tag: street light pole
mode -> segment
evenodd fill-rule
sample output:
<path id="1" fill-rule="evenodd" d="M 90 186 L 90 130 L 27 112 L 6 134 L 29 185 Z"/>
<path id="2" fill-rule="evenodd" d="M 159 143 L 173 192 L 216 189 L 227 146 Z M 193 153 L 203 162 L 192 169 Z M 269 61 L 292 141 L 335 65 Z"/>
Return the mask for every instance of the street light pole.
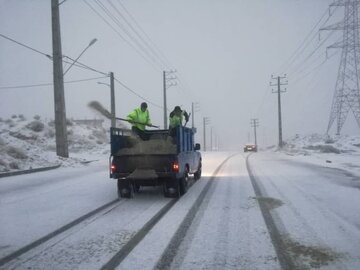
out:
<path id="1" fill-rule="evenodd" d="M 206 125 L 209 124 L 209 117 L 204 117 L 203 120 L 203 139 L 204 147 L 204 151 L 206 151 Z"/>
<path id="2" fill-rule="evenodd" d="M 67 158 L 69 157 L 67 135 L 66 118 L 65 101 L 64 92 L 63 69 L 62 59 L 61 38 L 60 25 L 59 4 L 58 0 L 51 0 L 52 24 L 52 34 L 53 56 L 53 71 L 54 93 L 55 126 L 56 144 L 56 155 Z"/>
<path id="3" fill-rule="evenodd" d="M 90 46 L 91 46 L 98 40 L 95 38 L 93 39 L 92 39 L 88 45 L 80 54 L 72 63 L 67 69 L 64 73 L 63 75 L 65 75 L 70 69 L 78 60 Z"/>
<path id="4" fill-rule="evenodd" d="M 110 96 L 111 114 L 111 127 L 116 127 L 116 121 L 115 104 L 115 97 L 114 80 L 114 76 L 113 72 L 110 72 L 110 84 L 105 83 L 101 82 L 96 82 L 99 84 L 107 85 L 110 89 Z"/>
<path id="5" fill-rule="evenodd" d="M 111 127 L 116 127 L 116 121 L 115 116 L 116 118 L 115 111 L 115 97 L 114 80 L 114 73 L 112 72 L 110 72 L 110 80 L 111 98 Z"/>

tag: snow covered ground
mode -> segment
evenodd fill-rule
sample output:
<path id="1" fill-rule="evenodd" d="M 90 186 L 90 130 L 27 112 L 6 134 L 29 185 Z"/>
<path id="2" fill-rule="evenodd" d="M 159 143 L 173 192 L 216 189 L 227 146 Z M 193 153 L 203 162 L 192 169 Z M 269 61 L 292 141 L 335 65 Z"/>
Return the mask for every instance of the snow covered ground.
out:
<path id="1" fill-rule="evenodd" d="M 360 262 L 360 216 L 358 211 L 360 186 L 360 136 L 340 136 L 331 138 L 314 134 L 306 136 L 297 136 L 287 142 L 285 147 L 280 152 L 276 147 L 254 153 L 209 152 L 203 153 L 203 176 L 170 210 L 120 265 L 118 269 L 150 269 L 163 264 L 175 269 L 193 268 L 220 269 L 279 269 L 285 265 L 277 255 L 282 252 L 297 269 L 356 269 Z M 9 119 L 0 119 L 0 172 L 11 171 L 62 164 L 62 168 L 45 172 L 0 178 L 0 216 L 5 218 L 0 219 L 0 259 L 89 212 L 116 199 L 116 182 L 108 178 L 109 135 L 106 129 L 80 125 L 70 122 L 68 126 L 70 159 L 56 158 L 53 124 L 38 117 L 26 121 L 21 115 Z M 25 254 L 9 268 L 5 264 L 3 269 L 98 269 L 142 227 L 169 199 L 163 198 L 161 189 L 148 188 L 131 200 L 120 200 L 118 205 L 75 227 L 64 236 L 60 235 L 31 254 Z M 180 235 L 183 222 L 207 186 L 208 190 L 189 224 L 185 235 Z M 263 214 L 260 206 L 265 204 L 280 239 L 277 246 L 269 226 L 269 217 Z M 262 194 L 255 192 L 246 168 L 246 157 Z M 179 242 L 175 252 L 166 251 L 169 243 L 175 240 Z M 170 254 L 172 258 L 168 262 L 163 254 Z"/>
<path id="2" fill-rule="evenodd" d="M 55 137 L 54 121 L 40 118 L 40 116 L 35 116 L 31 119 L 26 119 L 21 115 L 14 115 L 9 119 L 4 119 L 0 118 L 0 173 L 4 172 L 51 166 L 59 164 L 72 167 L 81 165 L 85 162 L 104 158 L 109 156 L 110 149 L 109 142 L 109 127 L 105 123 L 104 128 L 87 125 L 77 124 L 73 120 L 68 120 L 68 130 L 69 152 L 70 158 L 66 159 L 62 158 L 56 156 Z M 323 166 L 337 168 L 346 170 L 353 174 L 360 176 L 360 136 L 348 136 L 346 135 L 329 137 L 325 135 L 314 134 L 310 135 L 298 135 L 286 141 L 286 145 L 282 151 L 277 151 L 275 147 L 266 149 L 281 155 L 285 154 L 294 157 L 294 159 Z"/>
<path id="3" fill-rule="evenodd" d="M 351 136 L 347 135 L 335 136 L 330 137 L 326 135 L 312 134 L 313 135 L 302 136 L 298 135 L 287 141 L 285 147 L 280 151 L 273 149 L 269 151 L 277 153 L 279 156 L 283 155 L 292 156 L 293 160 L 300 161 L 325 167 L 341 169 L 360 178 L 360 136 Z"/>
<path id="4" fill-rule="evenodd" d="M 40 116 L 34 116 L 33 119 L 26 119 L 21 115 L 14 115 L 9 119 L 0 119 L 0 173 L 19 170 L 24 170 L 52 166 L 59 164 L 66 167 L 70 166 L 72 167 L 77 166 L 85 162 L 104 157 L 109 155 L 109 135 L 108 128 L 96 127 L 89 125 L 76 124 L 73 120 L 67 120 L 67 128 L 70 158 L 66 159 L 56 156 L 55 135 L 54 120 L 41 119 Z"/>

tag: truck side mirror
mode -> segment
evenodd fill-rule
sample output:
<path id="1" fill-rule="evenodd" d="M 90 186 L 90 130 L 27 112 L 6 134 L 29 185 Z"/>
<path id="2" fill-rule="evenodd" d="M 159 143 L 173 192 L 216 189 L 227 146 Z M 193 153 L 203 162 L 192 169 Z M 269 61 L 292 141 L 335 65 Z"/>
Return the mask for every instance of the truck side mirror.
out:
<path id="1" fill-rule="evenodd" d="M 199 149 L 201 148 L 199 143 L 196 143 L 195 145 L 195 149 L 194 147 L 195 151 L 197 150 L 201 150 Z"/>

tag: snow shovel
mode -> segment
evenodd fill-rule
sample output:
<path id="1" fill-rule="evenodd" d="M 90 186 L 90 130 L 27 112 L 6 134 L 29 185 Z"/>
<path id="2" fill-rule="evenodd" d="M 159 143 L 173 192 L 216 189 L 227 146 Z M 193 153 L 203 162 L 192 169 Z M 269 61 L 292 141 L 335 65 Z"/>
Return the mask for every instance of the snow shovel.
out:
<path id="1" fill-rule="evenodd" d="M 105 108 L 99 103 L 101 102 L 95 101 L 90 101 L 88 105 L 89 107 L 95 110 L 107 118 L 110 119 L 112 118 L 111 113 Z M 127 119 L 115 117 L 115 119 L 128 122 L 131 123 L 138 124 L 142 124 L 144 123 L 135 122 L 137 121 L 132 121 Z M 145 125 L 147 126 L 157 128 L 159 128 L 159 126 L 153 125 Z"/>

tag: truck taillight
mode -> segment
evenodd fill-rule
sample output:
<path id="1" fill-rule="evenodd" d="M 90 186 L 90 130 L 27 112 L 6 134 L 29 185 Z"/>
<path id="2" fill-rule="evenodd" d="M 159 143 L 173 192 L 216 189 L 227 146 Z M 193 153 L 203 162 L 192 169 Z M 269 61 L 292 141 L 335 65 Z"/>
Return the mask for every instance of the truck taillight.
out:
<path id="1" fill-rule="evenodd" d="M 116 167 L 113 163 L 111 166 L 111 172 L 114 173 L 116 172 Z"/>
<path id="2" fill-rule="evenodd" d="M 178 171 L 179 173 L 179 166 L 178 162 L 174 162 L 172 165 L 172 171 L 177 173 Z"/>

